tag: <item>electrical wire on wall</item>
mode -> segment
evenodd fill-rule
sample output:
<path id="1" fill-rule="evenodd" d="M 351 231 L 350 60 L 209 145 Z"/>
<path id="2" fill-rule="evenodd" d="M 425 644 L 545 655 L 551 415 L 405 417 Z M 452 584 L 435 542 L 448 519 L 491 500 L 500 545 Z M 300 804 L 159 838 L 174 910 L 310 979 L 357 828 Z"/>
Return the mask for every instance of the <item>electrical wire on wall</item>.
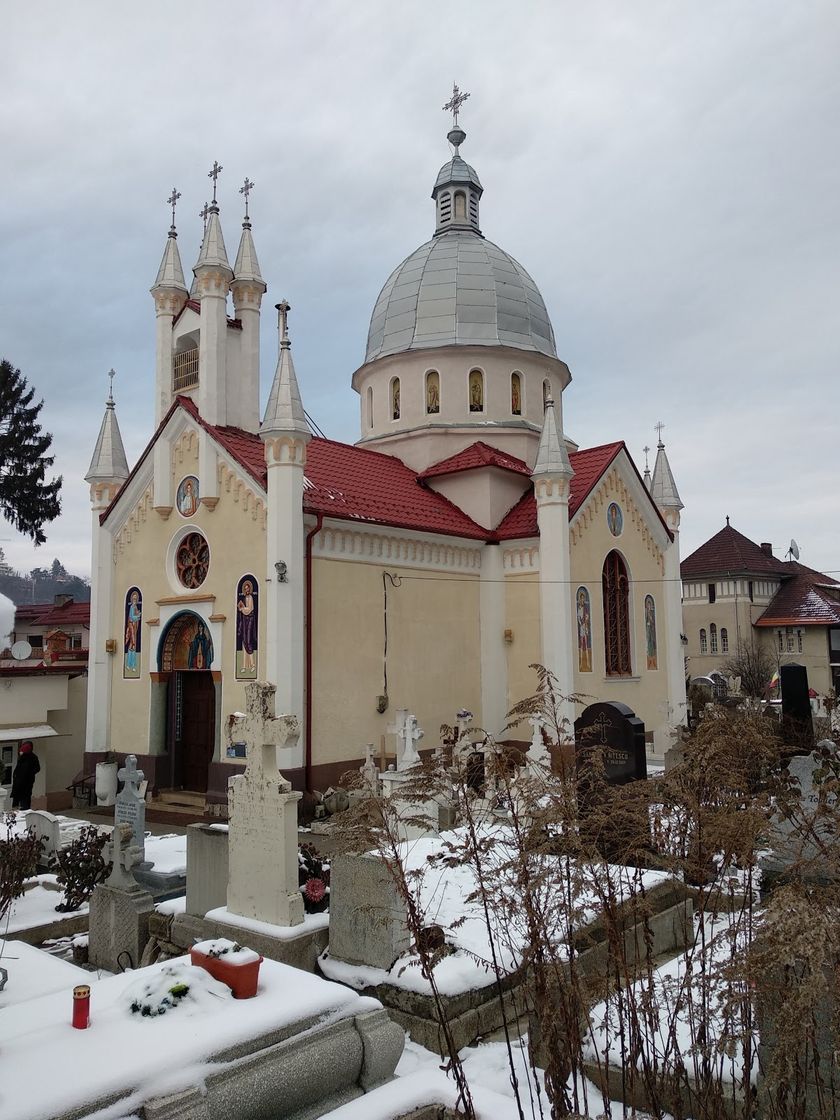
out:
<path id="1" fill-rule="evenodd" d="M 388 678 L 387 669 L 388 647 L 388 590 L 389 582 L 392 589 L 401 587 L 402 580 L 399 574 L 383 571 L 382 575 L 383 589 L 383 629 L 384 635 L 383 658 L 383 693 L 379 698 L 377 707 L 381 714 L 388 708 Z"/>

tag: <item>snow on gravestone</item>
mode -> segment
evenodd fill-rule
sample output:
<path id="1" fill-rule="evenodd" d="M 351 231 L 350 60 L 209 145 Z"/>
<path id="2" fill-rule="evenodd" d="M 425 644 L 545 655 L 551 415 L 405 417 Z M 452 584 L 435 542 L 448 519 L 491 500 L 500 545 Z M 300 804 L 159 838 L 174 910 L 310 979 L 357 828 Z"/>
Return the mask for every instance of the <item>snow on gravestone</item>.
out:
<path id="1" fill-rule="evenodd" d="M 776 859 L 783 867 L 799 860 L 809 861 L 822 858 L 822 843 L 830 841 L 833 829 L 832 818 L 821 819 L 817 816 L 820 805 L 820 790 L 814 779 L 815 772 L 825 768 L 825 761 L 820 752 L 836 757 L 837 747 L 832 740 L 821 740 L 817 745 L 817 752 L 791 757 L 787 764 L 788 774 L 798 782 L 800 807 L 794 819 L 785 818 L 781 813 L 777 813 L 773 820 L 774 835 L 771 841 L 775 850 Z M 837 804 L 837 794 L 827 791 L 824 796 L 826 809 L 835 809 Z M 832 778 L 831 772 L 826 768 L 825 780 Z M 767 865 L 772 867 L 772 858 Z"/>
<path id="2" fill-rule="evenodd" d="M 232 913 L 276 925 L 289 926 L 303 923 L 303 902 L 298 883 L 297 806 L 301 797 L 282 776 L 277 767 L 277 747 L 294 747 L 299 736 L 299 722 L 293 715 L 275 716 L 275 687 L 265 682 L 254 682 L 246 685 L 246 716 L 236 716 L 231 722 L 230 739 L 247 743 L 245 772 L 228 780 L 229 818 L 229 871 L 226 908 Z"/>
<path id="3" fill-rule="evenodd" d="M 127 756 L 124 767 L 118 771 L 118 778 L 124 782 L 122 790 L 117 794 L 115 804 L 115 827 L 123 824 L 130 825 L 132 832 L 132 843 L 144 853 L 145 831 L 145 802 L 139 791 L 140 784 L 144 779 L 144 772 L 137 769 L 137 758 L 132 754 Z"/>

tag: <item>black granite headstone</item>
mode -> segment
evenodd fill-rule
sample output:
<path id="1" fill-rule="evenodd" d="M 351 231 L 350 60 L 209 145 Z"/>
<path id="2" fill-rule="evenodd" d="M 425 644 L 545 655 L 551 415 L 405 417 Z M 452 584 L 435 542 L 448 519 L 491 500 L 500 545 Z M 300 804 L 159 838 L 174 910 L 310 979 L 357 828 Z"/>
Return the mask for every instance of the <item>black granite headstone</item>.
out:
<path id="1" fill-rule="evenodd" d="M 783 735 L 789 744 L 810 751 L 814 743 L 812 713 L 809 695 L 807 671 L 804 666 L 797 664 L 785 664 L 780 667 L 780 677 L 782 708 L 782 721 Z"/>
<path id="2" fill-rule="evenodd" d="M 575 740 L 576 758 L 591 757 L 595 751 L 600 753 L 606 779 L 609 784 L 618 785 L 647 777 L 646 760 L 645 726 L 629 706 L 620 702 L 597 702 L 587 707 L 575 722 Z"/>

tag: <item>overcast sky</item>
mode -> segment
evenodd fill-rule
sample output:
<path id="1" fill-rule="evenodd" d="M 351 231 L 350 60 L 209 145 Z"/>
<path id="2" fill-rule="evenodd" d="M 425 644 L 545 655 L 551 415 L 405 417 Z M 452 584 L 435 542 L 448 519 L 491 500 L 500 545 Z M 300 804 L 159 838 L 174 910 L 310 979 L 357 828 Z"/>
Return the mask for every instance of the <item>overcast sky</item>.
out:
<path id="1" fill-rule="evenodd" d="M 250 175 L 255 242 L 268 288 L 263 326 L 263 403 L 276 359 L 273 303 L 285 296 L 304 404 L 328 436 L 353 442 L 359 435 L 358 401 L 349 377 L 363 359 L 368 320 L 379 290 L 394 267 L 434 231 L 431 185 L 449 154 L 443 105 L 455 80 L 471 94 L 460 119 L 469 136 L 462 150 L 484 182 L 481 229 L 525 266 L 541 289 L 573 381 L 563 400 L 567 431 L 582 446 L 624 438 L 641 469 L 659 419 L 683 502 L 683 557 L 723 526 L 725 520 L 782 556 L 794 536 L 804 562 L 824 570 L 840 569 L 838 326 L 840 250 L 840 7 L 835 0 L 619 0 L 598 2 L 319 0 L 232 5 L 209 0 L 135 4 L 61 1 L 3 5 L 0 117 L 0 348 L 45 398 L 43 414 L 64 480 L 63 513 L 38 551 L 0 520 L 0 547 L 14 565 L 27 570 L 59 556 L 74 573 L 90 571 L 87 470 L 113 365 L 118 415 L 130 464 L 140 455 L 153 427 L 154 311 L 150 294 L 170 221 L 164 201 L 174 183 L 182 193 L 178 214 L 179 245 L 187 272 L 195 261 L 212 160 L 224 165 L 218 196 L 229 255 L 235 254 L 242 214 L 239 186 Z"/>

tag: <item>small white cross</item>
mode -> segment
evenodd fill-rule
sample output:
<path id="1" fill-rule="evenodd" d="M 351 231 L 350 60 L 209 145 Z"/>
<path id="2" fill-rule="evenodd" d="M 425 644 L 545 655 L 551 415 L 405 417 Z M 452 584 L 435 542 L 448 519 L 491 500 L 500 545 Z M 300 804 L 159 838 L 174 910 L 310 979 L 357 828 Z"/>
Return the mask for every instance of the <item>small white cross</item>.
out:
<path id="1" fill-rule="evenodd" d="M 246 715 L 238 714 L 230 721 L 230 741 L 244 741 L 246 745 L 246 769 L 253 775 L 273 778 L 278 774 L 277 751 L 278 746 L 293 746 L 299 735 L 299 725 L 293 717 L 275 715 L 275 686 L 265 682 L 252 682 L 246 685 Z"/>
<path id="2" fill-rule="evenodd" d="M 137 796 L 139 796 L 139 785 L 144 779 L 144 772 L 137 769 L 137 760 L 135 755 L 131 754 L 126 757 L 125 765 L 118 770 L 118 779 L 124 783 L 125 787 Z"/>
<path id="3" fill-rule="evenodd" d="M 421 760 L 414 744 L 424 737 L 424 731 L 419 728 L 416 717 L 410 713 L 405 722 L 402 733 L 403 748 L 401 756 L 398 762 L 398 770 L 406 770 Z"/>

